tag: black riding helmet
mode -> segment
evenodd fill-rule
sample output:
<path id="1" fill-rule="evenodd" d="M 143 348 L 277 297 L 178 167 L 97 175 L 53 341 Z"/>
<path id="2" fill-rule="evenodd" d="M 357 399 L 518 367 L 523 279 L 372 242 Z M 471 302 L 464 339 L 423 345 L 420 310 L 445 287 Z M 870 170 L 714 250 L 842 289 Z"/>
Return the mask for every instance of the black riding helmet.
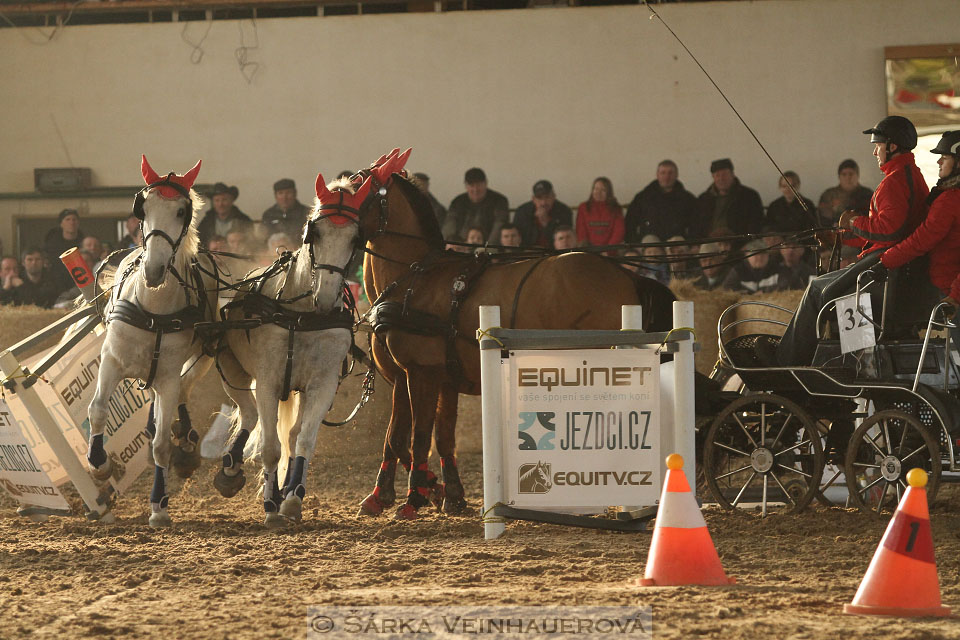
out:
<path id="1" fill-rule="evenodd" d="M 870 143 L 892 143 L 897 145 L 899 151 L 907 152 L 915 148 L 917 144 L 917 135 L 916 128 L 910 120 L 901 116 L 889 116 L 879 121 L 873 128 L 862 131 L 866 134 L 871 134 Z"/>
<path id="2" fill-rule="evenodd" d="M 931 153 L 942 155 L 949 155 L 960 156 L 960 130 L 955 131 L 947 131 L 943 133 L 941 138 L 935 148 L 931 149 Z"/>

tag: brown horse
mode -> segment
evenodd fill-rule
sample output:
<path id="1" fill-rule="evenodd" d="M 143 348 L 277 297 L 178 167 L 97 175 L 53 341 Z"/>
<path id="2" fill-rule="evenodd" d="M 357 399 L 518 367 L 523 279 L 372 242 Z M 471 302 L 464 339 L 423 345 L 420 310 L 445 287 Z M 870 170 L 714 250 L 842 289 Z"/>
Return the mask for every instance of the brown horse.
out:
<path id="1" fill-rule="evenodd" d="M 364 272 L 365 293 L 374 304 L 368 317 L 375 330 L 372 355 L 383 377 L 393 385 L 392 412 L 384 445 L 383 460 L 374 491 L 361 502 L 360 515 L 376 515 L 395 502 L 394 477 L 398 460 L 410 473 L 408 496 L 395 515 L 401 519 L 416 519 L 418 510 L 432 499 L 448 513 L 460 513 L 466 505 L 463 488 L 456 465 L 455 438 L 459 393 L 480 394 L 480 359 L 476 335 L 480 305 L 500 305 L 504 327 L 531 329 L 620 329 L 621 305 L 642 305 L 645 329 L 653 332 L 671 329 L 673 292 L 655 281 L 635 275 L 608 258 L 588 253 L 575 252 L 519 261 L 507 259 L 502 261 L 444 250 L 444 242 L 428 201 L 400 172 L 410 154 L 393 152 L 365 172 L 382 188 L 363 205 L 360 214 L 363 237 L 367 239 Z M 441 485 L 428 468 L 432 432 L 441 458 Z"/>

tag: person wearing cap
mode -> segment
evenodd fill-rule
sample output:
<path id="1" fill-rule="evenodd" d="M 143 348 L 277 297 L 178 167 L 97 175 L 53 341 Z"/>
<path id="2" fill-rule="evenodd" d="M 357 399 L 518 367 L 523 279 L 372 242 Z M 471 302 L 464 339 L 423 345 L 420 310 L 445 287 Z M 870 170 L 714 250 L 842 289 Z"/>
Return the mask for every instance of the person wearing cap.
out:
<path id="1" fill-rule="evenodd" d="M 519 206 L 514 215 L 514 223 L 520 231 L 521 237 L 521 246 L 551 248 L 553 235 L 557 227 L 562 225 L 573 226 L 573 214 L 569 206 L 557 199 L 552 183 L 544 178 L 534 183 L 532 190 L 532 199 Z"/>
<path id="2" fill-rule="evenodd" d="M 786 329 L 777 347 L 776 360 L 780 365 L 810 365 L 816 350 L 816 324 L 821 308 L 830 301 L 856 291 L 857 276 L 879 263 L 880 253 L 908 237 L 925 220 L 928 189 L 911 153 L 917 142 L 917 131 L 911 121 L 900 116 L 889 116 L 862 133 L 871 135 L 870 141 L 874 146 L 874 155 L 884 176 L 872 197 L 868 215 L 862 216 L 851 210 L 844 212 L 838 222 L 845 244 L 861 248 L 858 260 L 842 269 L 824 274 L 812 280 L 806 289 L 796 312 Z M 928 282 L 926 273 L 917 273 L 920 269 L 908 269 L 900 273 L 898 288 L 904 290 L 911 288 L 921 291 Z M 818 233 L 820 244 L 832 244 L 834 231 Z M 873 309 L 881 309 L 880 304 L 873 304 Z"/>
<path id="3" fill-rule="evenodd" d="M 770 261 L 771 255 L 766 243 L 763 239 L 757 238 L 746 243 L 743 247 L 746 258 L 734 266 L 727 275 L 723 283 L 723 288 L 744 293 L 766 293 L 788 289 L 790 283 L 781 279 L 777 266 Z"/>
<path id="4" fill-rule="evenodd" d="M 60 292 L 68 290 L 74 286 L 73 280 L 66 268 L 62 264 L 59 257 L 64 252 L 71 248 L 79 248 L 85 235 L 80 228 L 79 212 L 72 208 L 62 209 L 58 216 L 58 227 L 50 229 L 45 237 L 44 244 L 45 255 L 51 267 L 51 278 Z"/>
<path id="5" fill-rule="evenodd" d="M 612 184 L 608 178 L 601 176 L 593 181 L 589 198 L 579 205 L 576 220 L 576 228 L 577 236 L 580 246 L 598 246 L 615 245 L 623 243 L 625 235 L 624 217 L 622 208 L 614 194 Z"/>
<path id="6" fill-rule="evenodd" d="M 889 269 L 897 268 L 929 252 L 929 278 L 945 296 L 943 300 L 955 310 L 960 303 L 960 130 L 945 132 L 936 146 L 931 152 L 940 155 L 939 161 L 938 181 L 925 200 L 930 207 L 926 219 L 910 236 L 884 253 L 881 258 L 883 265 Z"/>
<path id="7" fill-rule="evenodd" d="M 764 210 L 759 194 L 754 190 L 741 184 L 734 172 L 732 161 L 727 158 L 712 161 L 710 169 L 713 183 L 698 197 L 698 211 L 697 220 L 692 224 L 691 235 L 701 238 L 710 236 L 713 232 L 723 230 L 734 235 L 745 235 L 759 232 L 763 223 Z"/>
<path id="8" fill-rule="evenodd" d="M 847 210 L 854 210 L 865 216 L 868 212 L 873 191 L 859 183 L 860 174 L 858 164 L 852 159 L 844 159 L 838 167 L 838 185 L 827 189 L 821 195 L 818 207 L 819 225 L 828 227 L 836 224 L 841 214 Z"/>
<path id="9" fill-rule="evenodd" d="M 291 238 L 300 238 L 310 210 L 307 206 L 298 201 L 295 182 L 291 179 L 284 178 L 275 182 L 273 186 L 275 204 L 264 211 L 262 217 L 262 231 L 264 236 L 268 238 L 277 233 L 285 234 Z"/>
<path id="10" fill-rule="evenodd" d="M 442 230 L 447 213 L 446 209 L 430 191 L 430 178 L 426 173 L 418 172 L 413 174 L 415 179 L 415 184 L 428 200 L 431 206 L 438 224 Z"/>
<path id="11" fill-rule="evenodd" d="M 778 187 L 783 196 L 768 204 L 766 215 L 766 224 L 771 230 L 787 234 L 794 234 L 821 226 L 817 218 L 817 210 L 812 201 L 802 195 L 798 197 L 800 186 L 800 177 L 795 171 L 787 171 L 779 178 Z"/>
<path id="12" fill-rule="evenodd" d="M 639 243 L 645 235 L 651 234 L 663 238 L 679 235 L 689 238 L 692 224 L 697 218 L 697 198 L 684 188 L 683 184 L 678 180 L 678 167 L 672 160 L 666 159 L 657 164 L 656 178 L 636 194 L 629 206 L 625 218 L 625 239 L 627 243 Z"/>
<path id="13" fill-rule="evenodd" d="M 483 229 L 487 242 L 496 243 L 499 237 L 499 227 L 509 220 L 509 206 L 507 198 L 501 194 L 488 188 L 486 175 L 482 169 L 474 167 L 467 171 L 464 177 L 466 192 L 457 196 L 451 203 L 442 229 L 444 237 L 448 240 L 454 236 L 465 237 L 468 229 L 472 227 L 479 227 Z"/>
<path id="14" fill-rule="evenodd" d="M 253 225 L 251 219 L 233 204 L 240 193 L 236 186 L 228 186 L 224 183 L 216 182 L 210 195 L 212 206 L 198 226 L 200 242 L 205 246 L 212 235 L 226 236 L 232 231 L 240 231 L 247 232 L 251 231 Z"/>

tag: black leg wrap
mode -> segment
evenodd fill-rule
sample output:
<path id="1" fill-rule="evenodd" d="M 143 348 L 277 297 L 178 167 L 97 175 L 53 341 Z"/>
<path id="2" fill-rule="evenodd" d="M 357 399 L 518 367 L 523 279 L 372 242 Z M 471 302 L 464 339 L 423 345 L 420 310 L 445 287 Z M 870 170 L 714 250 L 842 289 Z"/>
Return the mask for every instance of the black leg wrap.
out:
<path id="1" fill-rule="evenodd" d="M 223 456 L 222 463 L 224 468 L 232 468 L 235 464 L 239 464 L 243 462 L 243 451 L 249 437 L 249 431 L 241 430 L 234 439 L 228 452 Z"/>
<path id="2" fill-rule="evenodd" d="M 150 497 L 150 501 L 154 511 L 165 509 L 167 508 L 168 498 L 166 487 L 166 469 L 159 466 L 155 465 L 155 474 L 153 486 Z"/>
<path id="3" fill-rule="evenodd" d="M 103 442 L 103 434 L 99 434 L 90 436 L 88 448 L 87 459 L 93 468 L 101 468 L 107 461 L 107 456 L 104 449 Z"/>
<path id="4" fill-rule="evenodd" d="M 465 494 L 457 466 L 449 463 L 442 466 L 441 475 L 445 488 L 445 494 L 450 497 L 461 497 Z"/>
<path id="5" fill-rule="evenodd" d="M 266 513 L 274 513 L 278 512 L 281 500 L 276 470 L 275 472 L 264 472 L 263 478 L 264 478 L 263 496 L 264 502 L 264 509 Z"/>
<path id="6" fill-rule="evenodd" d="M 151 439 L 155 437 L 156 433 L 155 413 L 154 402 L 151 402 L 148 413 L 146 429 L 149 434 Z"/>
<path id="7" fill-rule="evenodd" d="M 179 442 L 179 446 L 182 447 L 186 444 L 191 445 L 195 447 L 199 442 L 199 434 L 192 426 L 191 418 L 188 410 L 185 404 L 178 405 L 179 425 L 174 434 Z"/>
<path id="8" fill-rule="evenodd" d="M 293 472 L 290 476 L 284 493 L 284 497 L 291 495 L 295 495 L 302 500 L 305 495 L 305 487 L 304 485 L 307 463 L 304 457 L 298 456 L 293 463 Z"/>
<path id="9" fill-rule="evenodd" d="M 410 472 L 409 481 L 409 488 L 407 502 L 417 508 L 424 506 L 429 503 L 429 497 L 423 493 L 429 487 L 428 474 L 427 470 L 414 469 Z"/>

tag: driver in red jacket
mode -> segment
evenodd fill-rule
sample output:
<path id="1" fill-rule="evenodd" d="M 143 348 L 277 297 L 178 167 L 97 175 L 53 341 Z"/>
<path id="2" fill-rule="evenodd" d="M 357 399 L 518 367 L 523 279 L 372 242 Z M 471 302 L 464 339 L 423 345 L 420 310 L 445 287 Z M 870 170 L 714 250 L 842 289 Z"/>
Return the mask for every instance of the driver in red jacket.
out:
<path id="1" fill-rule="evenodd" d="M 940 154 L 938 182 L 926 200 L 930 207 L 925 222 L 910 236 L 886 252 L 881 258 L 882 263 L 889 269 L 897 268 L 922 255 L 930 253 L 929 275 L 931 280 L 946 296 L 943 301 L 955 308 L 960 304 L 960 130 L 946 132 L 931 153 Z"/>

